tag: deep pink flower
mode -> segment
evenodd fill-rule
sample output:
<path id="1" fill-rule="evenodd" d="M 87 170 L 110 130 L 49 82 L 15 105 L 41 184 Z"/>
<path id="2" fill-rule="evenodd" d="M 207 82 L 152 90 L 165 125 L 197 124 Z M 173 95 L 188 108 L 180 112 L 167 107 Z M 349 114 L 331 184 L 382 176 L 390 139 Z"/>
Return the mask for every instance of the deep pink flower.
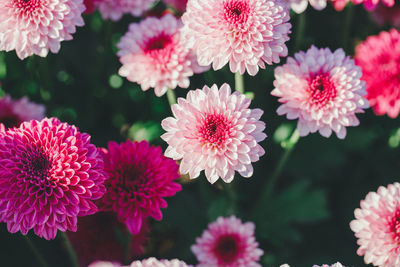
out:
<path id="1" fill-rule="evenodd" d="M 101 200 L 101 206 L 103 210 L 112 211 L 116 212 L 120 221 L 124 223 L 132 234 L 137 234 L 141 229 L 143 220 L 148 217 L 152 217 L 157 220 L 162 220 L 162 214 L 160 208 L 167 208 L 167 203 L 163 198 L 173 196 L 181 190 L 181 186 L 173 181 L 180 177 L 178 170 L 178 164 L 174 161 L 163 156 L 161 148 L 159 147 L 150 146 L 146 141 L 138 142 L 133 142 L 128 140 L 124 143 L 118 144 L 114 142 L 109 142 L 108 149 L 104 155 L 105 163 L 105 170 L 110 178 L 106 181 L 107 192 Z"/>
<path id="2" fill-rule="evenodd" d="M 120 20 L 124 14 L 130 14 L 137 17 L 141 16 L 144 12 L 149 10 L 156 0 L 99 0 L 95 4 L 100 12 L 104 19 L 110 19 L 114 21 Z"/>
<path id="3" fill-rule="evenodd" d="M 270 65 L 280 62 L 280 57 L 286 57 L 288 52 L 285 42 L 289 40 L 288 34 L 290 33 L 291 24 L 289 22 L 289 11 L 284 3 L 280 1 L 264 0 L 188 0 L 187 9 L 182 18 L 184 24 L 183 33 L 193 44 L 200 66 L 209 66 L 212 62 L 214 71 L 220 69 L 229 62 L 231 72 L 239 72 L 242 74 L 246 71 L 251 75 L 256 75 L 260 67 L 265 69 L 265 63 Z"/>
<path id="4" fill-rule="evenodd" d="M 382 32 L 377 36 L 371 36 L 365 41 L 356 47 L 355 63 L 361 67 L 363 74 L 362 79 L 366 81 L 367 89 L 367 99 L 377 115 L 382 115 L 387 114 L 390 118 L 395 118 L 399 115 L 400 109 L 400 34 L 397 30 L 393 29 L 388 32 Z"/>
<path id="5" fill-rule="evenodd" d="M 6 131 L 5 127 L 3 123 L 0 123 L 0 134 L 5 132 Z"/>
<path id="6" fill-rule="evenodd" d="M 198 267 L 262 267 L 258 262 L 263 253 L 262 250 L 258 248 L 258 244 L 255 239 L 254 235 L 255 227 L 252 222 L 242 223 L 240 219 L 239 219 L 234 216 L 227 218 L 219 217 L 216 222 L 209 224 L 208 229 L 204 231 L 201 237 L 196 239 L 196 244 L 191 247 L 192 252 L 195 254 L 199 262 Z"/>
<path id="7" fill-rule="evenodd" d="M 379 3 L 380 3 L 388 7 L 392 7 L 395 3 L 395 0 L 351 0 L 352 3 L 356 5 L 361 4 L 363 4 L 366 10 L 370 11 L 374 10 Z M 339 11 L 343 10 L 343 9 L 350 0 L 330 0 L 337 11 Z"/>
<path id="8" fill-rule="evenodd" d="M 81 15 L 85 8 L 82 0 L 2 0 L 0 3 L 0 50 L 10 51 L 15 50 L 19 58 L 23 59 L 34 54 L 44 57 L 47 56 L 49 50 L 53 53 L 58 53 L 61 41 L 72 39 L 72 35 L 75 31 L 76 26 L 83 26 L 84 22 Z"/>
<path id="9" fill-rule="evenodd" d="M 177 259 L 169 260 L 158 260 L 155 258 L 150 258 L 140 261 L 136 261 L 132 262 L 129 266 L 126 267 L 190 267 L 186 263 Z"/>
<path id="10" fill-rule="evenodd" d="M 178 86 L 186 89 L 190 85 L 189 77 L 195 73 L 202 72 L 208 68 L 198 66 L 194 55 L 182 38 L 179 31 L 181 27 L 180 21 L 170 14 L 168 14 L 161 18 L 149 17 L 139 23 L 131 23 L 129 30 L 122 38 L 118 45 L 119 49 L 118 55 L 123 66 L 119 70 L 120 75 L 126 77 L 130 81 L 139 83 L 143 91 L 153 87 L 157 96 L 162 96 L 169 88 L 174 89 Z"/>
<path id="11" fill-rule="evenodd" d="M 45 116 L 45 106 L 41 105 L 30 102 L 26 96 L 20 99 L 12 99 L 8 94 L 4 98 L 0 99 L 0 123 L 3 123 L 6 128 L 17 127 L 24 121 L 37 120 L 42 120 Z"/>
<path id="12" fill-rule="evenodd" d="M 79 226 L 77 232 L 68 232 L 67 234 L 77 254 L 79 261 L 82 266 L 86 266 L 90 263 L 97 259 L 112 261 L 123 261 L 125 254 L 125 244 L 121 242 L 120 238 L 116 233 L 118 229 L 125 235 L 126 230 L 125 225 L 117 221 L 116 214 L 110 212 L 99 212 L 93 215 L 81 217 L 77 220 Z M 149 229 L 148 222 L 145 220 L 139 233 L 130 238 L 130 256 L 135 257 L 143 255 Z"/>
<path id="13" fill-rule="evenodd" d="M 294 58 L 288 57 L 286 64 L 275 69 L 275 79 L 274 83 L 275 89 L 270 93 L 280 98 L 279 102 L 283 104 L 276 110 L 279 115 L 285 115 L 289 119 L 298 119 L 297 129 L 302 137 L 317 131 L 324 137 L 329 137 L 333 130 L 341 140 L 346 136 L 346 127 L 359 125 L 359 121 L 356 116 L 356 113 L 361 113 L 364 109 L 368 107 L 368 101 L 364 98 L 365 92 L 365 83 L 360 80 L 361 76 L 361 69 L 355 65 L 353 60 L 345 55 L 343 49 L 338 49 L 332 53 L 330 49 L 318 49 L 312 46 L 308 51 L 295 54 Z"/>
<path id="14" fill-rule="evenodd" d="M 320 265 L 322 266 L 316 265 L 312 266 L 315 267 L 346 267 L 341 264 L 342 263 L 337 262 L 337 263 L 330 265 L 326 264 Z"/>
<path id="15" fill-rule="evenodd" d="M 400 26 L 400 1 L 397 1 L 394 6 L 390 7 L 388 7 L 380 3 L 377 6 L 371 14 L 373 18 L 376 22 L 382 26 L 383 25 L 387 24 L 393 26 Z"/>
<path id="16" fill-rule="evenodd" d="M 80 133 L 76 127 L 63 123 L 54 118 L 46 118 L 39 122 L 35 120 L 21 124 L 19 128 L 11 128 L 0 137 L 0 222 L 6 222 L 9 232 L 14 233 L 20 230 L 24 235 L 32 228 L 38 236 L 49 240 L 55 238 L 57 231 L 77 231 L 77 216 L 91 215 L 97 211 L 97 207 L 92 201 L 100 198 L 105 192 L 104 182 L 103 163 L 95 146 L 90 143 L 90 136 L 85 133 Z"/>
<path id="17" fill-rule="evenodd" d="M 220 177 L 227 183 L 232 182 L 236 170 L 244 177 L 251 177 L 253 173 L 252 162 L 258 161 L 265 151 L 258 143 L 266 139 L 266 134 L 262 132 L 265 128 L 265 123 L 259 120 L 264 111 L 257 109 L 249 109 L 251 100 L 238 92 L 231 93 L 229 85 L 225 84 L 219 89 L 215 84 L 210 88 L 206 86 L 201 89 L 189 91 L 186 99 L 179 98 L 178 103 L 172 106 L 173 117 L 166 118 L 162 122 L 162 128 L 168 132 L 161 136 L 169 145 L 164 155 L 177 160 L 182 159 L 180 166 L 180 173 L 189 175 L 192 179 L 198 177 L 201 171 L 205 169 L 205 175 L 210 183 L 216 182 Z"/>
<path id="18" fill-rule="evenodd" d="M 84 3 L 86 8 L 84 13 L 86 14 L 90 14 L 94 12 L 96 8 L 97 2 L 103 1 L 101 0 L 84 0 Z"/>
<path id="19" fill-rule="evenodd" d="M 186 9 L 187 4 L 188 0 L 164 0 L 165 4 L 169 5 L 176 9 L 176 10 L 180 12 L 184 12 Z"/>
<path id="20" fill-rule="evenodd" d="M 357 208 L 354 212 L 356 220 L 351 221 L 350 226 L 355 233 L 356 238 L 358 238 L 357 243 L 360 246 L 357 251 L 358 256 L 364 256 L 364 260 L 366 264 L 371 264 L 382 267 L 394 267 L 399 265 L 400 259 L 400 183 L 394 183 L 386 187 L 380 186 L 377 192 L 372 192 L 368 193 L 365 199 L 360 202 L 361 208 Z"/>

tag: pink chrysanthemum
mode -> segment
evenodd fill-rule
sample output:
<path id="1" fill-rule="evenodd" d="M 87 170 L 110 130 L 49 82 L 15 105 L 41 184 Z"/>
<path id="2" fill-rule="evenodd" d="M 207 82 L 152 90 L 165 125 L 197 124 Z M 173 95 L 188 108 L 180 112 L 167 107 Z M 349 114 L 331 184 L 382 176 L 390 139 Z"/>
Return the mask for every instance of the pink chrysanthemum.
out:
<path id="1" fill-rule="evenodd" d="M 6 130 L 4 124 L 0 123 L 0 134 L 5 132 Z"/>
<path id="2" fill-rule="evenodd" d="M 141 16 L 144 12 L 150 9 L 152 5 L 157 1 L 155 0 L 100 0 L 96 2 L 96 5 L 101 14 L 104 19 L 110 19 L 114 21 L 120 20 L 124 14 L 130 14 L 137 17 Z"/>
<path id="3" fill-rule="evenodd" d="M 220 176 L 227 183 L 232 182 L 236 170 L 244 177 L 250 177 L 253 173 L 252 162 L 258 161 L 265 151 L 258 143 L 266 139 L 266 134 L 262 132 L 265 128 L 265 123 L 259 120 L 264 111 L 257 109 L 249 109 L 251 100 L 238 92 L 231 94 L 231 90 L 228 84 L 224 84 L 219 91 L 215 84 L 210 88 L 206 86 L 188 93 L 186 99 L 179 98 L 178 103 L 172 106 L 174 117 L 165 118 L 162 122 L 162 128 L 168 132 L 161 136 L 169 145 L 164 155 L 175 160 L 182 159 L 180 166 L 180 173 L 189 175 L 192 179 L 198 177 L 201 171 L 205 169 L 205 175 L 210 183 L 215 183 Z"/>
<path id="4" fill-rule="evenodd" d="M 315 267 L 346 267 L 341 264 L 342 263 L 337 262 L 337 263 L 330 265 L 326 264 L 320 265 L 322 266 L 316 265 L 312 266 Z"/>
<path id="5" fill-rule="evenodd" d="M 242 75 L 246 70 L 251 75 L 256 75 L 260 67 L 265 69 L 265 63 L 270 65 L 274 63 L 279 63 L 281 57 L 287 56 L 288 51 L 285 42 L 289 40 L 288 34 L 290 33 L 291 24 L 289 22 L 289 11 L 284 3 L 280 1 L 264 0 L 189 0 L 187 6 L 187 11 L 182 17 L 184 25 L 183 34 L 193 43 L 193 47 L 197 55 L 200 66 L 207 66 L 213 63 L 214 70 L 220 69 L 229 62 L 231 72 L 240 72 Z"/>
<path id="6" fill-rule="evenodd" d="M 66 40 L 71 40 L 76 28 L 76 26 L 83 26 L 84 22 L 81 15 L 85 8 L 82 0 L 2 0 L 0 3 L 0 50 L 10 51 L 15 50 L 19 58 L 23 59 L 34 54 L 44 57 L 47 56 L 49 50 L 53 53 L 57 53 L 60 48 L 60 42 Z"/>
<path id="7" fill-rule="evenodd" d="M 177 259 L 169 260 L 158 260 L 155 258 L 150 258 L 140 261 L 135 261 L 130 264 L 129 267 L 188 267 L 191 265 L 188 265 L 184 262 Z"/>
<path id="8" fill-rule="evenodd" d="M 257 263 L 263 254 L 262 250 L 258 248 L 258 244 L 255 239 L 254 235 L 255 227 L 252 222 L 242 223 L 240 219 L 239 219 L 234 216 L 227 218 L 219 217 L 216 222 L 209 224 L 208 229 L 204 231 L 201 237 L 196 239 L 196 244 L 191 247 L 192 252 L 195 254 L 199 262 L 198 267 L 261 267 L 261 265 Z"/>
<path id="9" fill-rule="evenodd" d="M 364 256 L 364 260 L 366 264 L 371 264 L 382 267 L 392 267 L 399 266 L 400 260 L 400 183 L 394 183 L 386 187 L 380 186 L 377 192 L 372 192 L 368 193 L 365 199 L 360 202 L 361 208 L 357 208 L 354 212 L 356 219 L 350 223 L 350 227 L 355 233 L 356 238 L 358 238 L 357 243 L 360 246 L 357 251 L 358 256 Z"/>
<path id="10" fill-rule="evenodd" d="M 397 1 L 394 6 L 390 7 L 385 6 L 381 3 L 377 5 L 377 6 L 371 14 L 373 18 L 376 22 L 382 26 L 383 25 L 387 24 L 393 26 L 400 26 L 400 1 Z"/>
<path id="11" fill-rule="evenodd" d="M 194 55 L 182 38 L 179 31 L 181 27 L 180 21 L 170 14 L 168 14 L 161 18 L 149 17 L 139 23 L 131 23 L 129 30 L 122 38 L 118 45 L 119 49 L 118 55 L 123 66 L 119 70 L 120 75 L 126 77 L 130 81 L 139 83 L 144 92 L 153 86 L 156 96 L 162 96 L 169 88 L 174 89 L 178 86 L 184 88 L 189 87 L 189 77 L 196 73 L 206 70 L 206 68 L 198 66 Z"/>
<path id="12" fill-rule="evenodd" d="M 360 80 L 361 76 L 361 69 L 355 65 L 353 60 L 345 55 L 343 49 L 338 49 L 332 53 L 330 49 L 318 49 L 313 46 L 307 51 L 296 53 L 294 58 L 289 57 L 286 64 L 275 69 L 275 79 L 274 83 L 275 89 L 270 93 L 280 98 L 279 102 L 283 104 L 276 110 L 279 115 L 285 115 L 289 119 L 298 119 L 297 129 L 298 129 L 301 137 L 317 131 L 324 137 L 329 137 L 333 130 L 341 140 L 346 136 L 346 127 L 351 126 L 356 126 L 360 123 L 355 114 L 363 112 L 363 109 L 368 108 L 368 101 L 364 98 L 365 92 L 365 83 Z"/>
<path id="13" fill-rule="evenodd" d="M 356 5 L 361 4 L 363 4 L 366 10 L 370 11 L 374 10 L 379 3 L 380 3 L 388 7 L 392 7 L 395 3 L 395 0 L 351 0 L 352 3 Z M 337 11 L 339 11 L 343 10 L 343 9 L 350 0 L 330 0 Z"/>
<path id="14" fill-rule="evenodd" d="M 105 164 L 105 170 L 110 177 L 106 182 L 107 192 L 101 200 L 101 206 L 103 210 L 113 211 L 117 213 L 119 220 L 124 223 L 132 234 L 137 234 L 141 229 L 143 220 L 148 217 L 152 217 L 157 220 L 162 220 L 162 214 L 160 208 L 167 208 L 167 202 L 162 198 L 173 196 L 181 190 L 181 186 L 173 181 L 180 177 L 178 170 L 178 164 L 174 161 L 163 156 L 161 148 L 159 147 L 150 146 L 146 141 L 138 142 L 133 142 L 128 140 L 124 143 L 118 144 L 114 142 L 109 142 L 108 149 L 104 154 Z"/>
<path id="15" fill-rule="evenodd" d="M 176 9 L 176 10 L 180 12 L 184 12 L 186 9 L 187 4 L 188 0 L 164 0 L 165 4 L 169 5 Z"/>
<path id="16" fill-rule="evenodd" d="M 361 67 L 363 74 L 362 79 L 366 81 L 367 89 L 367 98 L 375 113 L 379 115 L 387 114 L 390 118 L 395 118 L 399 115 L 400 109 L 400 34 L 397 30 L 393 29 L 389 32 L 382 32 L 377 36 L 369 36 L 366 41 L 358 45 L 356 49 L 355 61 L 357 65 Z"/>
<path id="17" fill-rule="evenodd" d="M 321 10 L 325 8 L 327 4 L 327 0 L 284 0 L 287 1 L 290 6 L 291 9 L 297 13 L 301 13 L 305 11 L 308 5 L 308 3 L 315 9 L 317 10 Z"/>
<path id="18" fill-rule="evenodd" d="M 101 261 L 96 261 L 88 265 L 88 267 L 124 267 L 119 263 L 115 262 Z"/>
<path id="19" fill-rule="evenodd" d="M 41 105 L 30 102 L 27 97 L 23 97 L 23 98 L 15 100 L 8 95 L 7 94 L 4 98 L 0 99 L 0 123 L 3 123 L 6 128 L 17 127 L 24 121 L 37 120 L 42 120 L 45 116 L 45 106 Z"/>
<path id="20" fill-rule="evenodd" d="M 19 128 L 12 128 L 0 137 L 0 221 L 7 223 L 8 230 L 12 233 L 20 231 L 25 235 L 32 228 L 38 236 L 49 240 L 55 238 L 57 231 L 77 231 L 77 217 L 92 214 L 97 211 L 97 207 L 92 201 L 100 198 L 105 192 L 104 182 L 103 163 L 95 146 L 90 143 L 90 136 L 85 133 L 80 133 L 76 127 L 63 123 L 54 118 L 49 119 L 45 118 L 41 121 L 33 121 L 22 123 Z"/>

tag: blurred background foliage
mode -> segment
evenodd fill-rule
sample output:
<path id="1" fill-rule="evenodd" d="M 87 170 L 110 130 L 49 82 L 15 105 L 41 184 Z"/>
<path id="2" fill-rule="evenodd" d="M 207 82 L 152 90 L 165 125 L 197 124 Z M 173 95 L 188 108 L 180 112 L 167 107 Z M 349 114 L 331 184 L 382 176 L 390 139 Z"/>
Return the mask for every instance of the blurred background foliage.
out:
<path id="1" fill-rule="evenodd" d="M 183 190 L 174 197 L 167 199 L 169 206 L 163 211 L 164 217 L 161 222 L 150 221 L 149 239 L 144 256 L 155 256 L 162 258 L 179 258 L 193 264 L 197 262 L 189 249 L 207 225 L 218 217 L 235 214 L 244 221 L 253 220 L 256 225 L 256 237 L 265 253 L 262 262 L 263 266 L 278 266 L 283 263 L 288 263 L 295 267 L 307 267 L 316 264 L 340 262 L 347 266 L 365 266 L 362 258 L 356 255 L 356 240 L 349 226 L 354 210 L 369 191 L 375 191 L 379 186 L 398 181 L 400 165 L 400 124 L 398 119 L 391 119 L 386 116 L 377 116 L 370 110 L 359 116 L 361 123 L 360 127 L 348 129 L 348 135 L 343 142 L 332 136 L 328 140 L 316 134 L 301 138 L 284 169 L 272 195 L 263 203 L 259 202 L 262 186 L 267 182 L 283 153 L 283 145 L 296 125 L 275 113 L 279 102 L 271 95 L 274 66 L 269 66 L 255 77 L 245 76 L 245 89 L 256 95 L 251 107 L 264 109 L 262 120 L 266 122 L 268 138 L 262 144 L 267 153 L 255 165 L 254 177 L 247 179 L 237 176 L 231 185 L 209 185 L 204 176 L 192 181 L 182 177 Z M 129 23 L 139 20 L 126 15 L 120 22 L 103 21 L 98 13 L 85 16 L 86 25 L 78 29 L 73 41 L 63 42 L 60 54 L 50 54 L 47 58 L 31 57 L 21 62 L 13 52 L 0 54 L 0 69 L 1 95 L 8 93 L 17 98 L 27 95 L 32 101 L 46 105 L 48 115 L 76 125 L 83 131 L 90 133 L 95 144 L 104 148 L 109 140 L 121 142 L 128 138 L 139 140 L 148 139 L 153 145 L 167 146 L 159 137 L 162 133 L 160 121 L 171 114 L 166 95 L 158 99 L 152 90 L 144 92 L 136 85 L 117 75 L 120 64 L 116 55 L 116 44 L 128 28 Z M 343 48 L 352 56 L 356 44 L 368 36 L 390 28 L 377 26 L 362 6 L 347 7 L 343 12 L 337 12 L 329 5 L 324 11 L 316 11 L 311 8 L 301 15 L 292 14 L 292 38 L 288 43 L 290 55 L 309 48 L 313 44 L 318 47 Z M 3 222 L 0 228 L 2 266 L 36 266 L 33 255 L 20 234 L 9 234 Z M 50 242 L 40 239 L 30 233 L 32 240 L 52 266 L 70 266 L 59 239 Z M 190 89 L 201 88 L 206 85 L 227 83 L 234 87 L 234 75 L 226 68 L 219 71 L 211 71 L 192 77 Z M 184 97 L 188 90 L 177 88 L 176 95 Z"/>

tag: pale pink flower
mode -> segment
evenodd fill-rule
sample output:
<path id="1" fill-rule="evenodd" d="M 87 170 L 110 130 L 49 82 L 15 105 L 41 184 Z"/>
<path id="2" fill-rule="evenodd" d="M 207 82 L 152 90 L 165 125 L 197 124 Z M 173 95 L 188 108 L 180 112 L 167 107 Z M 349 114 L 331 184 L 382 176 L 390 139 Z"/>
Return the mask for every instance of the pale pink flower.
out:
<path id="1" fill-rule="evenodd" d="M 182 31 L 186 38 L 192 43 L 197 55 L 199 64 L 204 67 L 212 64 L 214 70 L 220 69 L 229 62 L 231 72 L 239 72 L 242 74 L 246 71 L 251 75 L 256 75 L 259 68 L 265 68 L 265 63 L 270 65 L 280 62 L 280 57 L 286 57 L 288 52 L 285 42 L 289 40 L 288 34 L 290 33 L 291 24 L 289 22 L 289 11 L 284 3 L 280 1 L 264 0 L 189 0 L 187 6 L 187 11 L 183 14 L 182 19 L 185 25 Z"/>
<path id="2" fill-rule="evenodd" d="M 400 266 L 400 183 L 394 183 L 386 187 L 380 186 L 377 192 L 369 192 L 364 200 L 360 202 L 361 208 L 357 208 L 354 212 L 356 219 L 350 222 L 350 227 L 355 233 L 356 238 L 358 238 L 357 243 L 360 246 L 357 251 L 358 256 L 364 256 L 364 260 L 366 264 L 371 264 L 382 267 L 391 267 Z"/>
<path id="3" fill-rule="evenodd" d="M 239 219 L 234 216 L 227 218 L 219 217 L 216 221 L 208 225 L 208 229 L 204 231 L 201 237 L 196 239 L 196 244 L 191 247 L 192 252 L 195 254 L 199 262 L 198 267 L 262 267 L 258 262 L 264 251 L 259 248 L 254 236 L 255 226 L 252 222 L 242 223 L 240 219 Z"/>
<path id="4" fill-rule="evenodd" d="M 314 9 L 318 10 L 321 10 L 325 8 L 327 4 L 327 0 L 286 0 L 290 6 L 291 9 L 297 13 L 301 13 L 305 11 L 308 5 L 309 2 Z"/>
<path id="5" fill-rule="evenodd" d="M 320 265 L 322 266 L 317 265 L 313 265 L 313 267 L 346 267 L 341 264 L 342 263 L 337 262 L 337 263 L 330 265 L 326 264 Z"/>
<path id="6" fill-rule="evenodd" d="M 346 136 L 346 127 L 359 125 L 359 121 L 356 116 L 356 113 L 362 113 L 364 109 L 369 107 L 368 101 L 363 97 L 366 93 L 365 88 L 365 82 L 360 80 L 362 74 L 360 68 L 354 64 L 354 60 L 347 56 L 342 49 L 338 49 L 332 53 L 330 49 L 318 49 L 313 46 L 307 51 L 296 53 L 294 58 L 289 57 L 286 64 L 275 69 L 275 79 L 274 83 L 275 89 L 270 93 L 280 98 L 279 102 L 283 104 L 276 110 L 279 115 L 285 115 L 289 119 L 298 119 L 297 129 L 298 129 L 301 137 L 317 131 L 324 137 L 329 137 L 333 130 L 341 140 Z"/>
<path id="7" fill-rule="evenodd" d="M 124 14 L 130 14 L 137 17 L 141 16 L 144 12 L 148 11 L 151 7 L 157 0 L 98 0 L 95 4 L 100 12 L 104 19 L 110 19 L 114 21 L 120 20 Z"/>
<path id="8" fill-rule="evenodd" d="M 23 59 L 34 54 L 43 57 L 47 56 L 49 50 L 53 53 L 57 53 L 60 48 L 60 42 L 66 40 L 71 40 L 76 26 L 83 26 L 84 22 L 81 15 L 85 8 L 82 0 L 2 0 L 0 3 L 0 50 L 10 51 L 15 50 L 19 58 Z"/>
<path id="9" fill-rule="evenodd" d="M 182 159 L 180 166 L 181 174 L 188 174 L 192 179 L 198 177 L 201 171 L 205 169 L 205 175 L 210 183 L 216 182 L 220 177 L 227 183 L 232 182 L 236 170 L 244 177 L 251 177 L 253 173 L 252 162 L 258 161 L 265 151 L 258 143 L 266 139 L 266 134 L 262 132 L 265 128 L 265 123 L 259 120 L 264 111 L 257 109 L 249 109 L 251 100 L 238 92 L 231 94 L 231 90 L 228 84 L 224 84 L 219 91 L 215 84 L 210 88 L 206 86 L 201 89 L 193 90 L 188 93 L 186 99 L 179 98 L 178 103 L 172 106 L 174 117 L 165 118 L 162 122 L 162 127 L 168 132 L 161 136 L 169 145 L 165 153 L 166 156 L 177 160 Z"/>
<path id="10" fill-rule="evenodd" d="M 96 261 L 88 265 L 88 267 L 122 267 L 122 265 L 120 263 L 104 261 Z"/>
<path id="11" fill-rule="evenodd" d="M 4 124 L 6 128 L 17 127 L 24 121 L 37 120 L 42 120 L 45 116 L 45 106 L 28 101 L 30 100 L 26 96 L 20 99 L 13 99 L 7 94 L 4 98 L 0 99 L 0 122 Z"/>
<path id="12" fill-rule="evenodd" d="M 136 82 L 141 85 L 142 90 L 145 91 L 153 87 L 157 96 L 162 96 L 169 88 L 174 89 L 178 86 L 182 88 L 186 88 L 190 85 L 189 77 L 196 73 L 206 70 L 206 68 L 198 66 L 194 55 L 191 50 L 183 40 L 179 31 L 181 27 L 181 22 L 172 15 L 168 14 L 161 18 L 149 17 L 139 23 L 133 23 L 129 26 L 129 30 L 122 38 L 118 46 L 119 50 L 118 55 L 123 66 L 119 70 L 120 75 L 126 77 L 129 81 Z"/>
<path id="13" fill-rule="evenodd" d="M 159 260 L 153 257 L 140 261 L 135 261 L 130 264 L 129 267 L 190 267 L 186 263 L 177 259 L 169 260 Z"/>

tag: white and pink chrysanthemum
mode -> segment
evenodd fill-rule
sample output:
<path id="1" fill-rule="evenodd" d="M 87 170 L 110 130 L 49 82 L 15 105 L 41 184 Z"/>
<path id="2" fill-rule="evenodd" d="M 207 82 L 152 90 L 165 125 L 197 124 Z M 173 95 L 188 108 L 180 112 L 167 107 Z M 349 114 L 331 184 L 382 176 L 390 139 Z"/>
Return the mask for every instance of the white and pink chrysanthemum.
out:
<path id="1" fill-rule="evenodd" d="M 355 233 L 356 238 L 358 238 L 357 243 L 360 246 L 357 251 L 358 256 L 364 256 L 364 260 L 366 264 L 371 264 L 382 267 L 394 267 L 400 265 L 400 183 L 396 183 L 383 187 L 379 187 L 377 192 L 372 192 L 368 193 L 365 199 L 360 202 L 361 208 L 357 208 L 354 212 L 356 219 L 350 223 L 350 227 Z"/>
<path id="2" fill-rule="evenodd" d="M 286 0 L 292 10 L 299 14 L 303 12 L 307 9 L 308 3 L 315 9 L 317 10 L 321 10 L 325 8 L 327 4 L 327 0 Z"/>
<path id="3" fill-rule="evenodd" d="M 270 65 L 280 62 L 280 57 L 287 56 L 288 51 L 285 42 L 289 40 L 288 34 L 290 33 L 291 24 L 289 22 L 289 11 L 285 3 L 280 1 L 264 0 L 188 0 L 187 9 L 182 18 L 185 25 L 182 30 L 185 37 L 193 44 L 193 48 L 197 55 L 200 66 L 207 66 L 212 63 L 214 70 L 220 69 L 229 62 L 231 72 L 240 72 L 242 75 L 246 70 L 251 75 L 256 75 L 260 67 L 265 69 L 265 63 Z"/>
<path id="4" fill-rule="evenodd" d="M 151 7 L 157 0 L 98 0 L 95 4 L 104 19 L 110 19 L 114 21 L 120 20 L 124 14 L 130 14 L 137 17 L 141 16 L 144 12 L 148 11 Z"/>
<path id="5" fill-rule="evenodd" d="M 101 261 L 96 261 L 88 265 L 88 267 L 124 267 L 119 263 L 115 262 Z"/>
<path id="6" fill-rule="evenodd" d="M 205 169 L 205 175 L 210 183 L 216 182 L 220 177 L 227 183 L 232 182 L 236 170 L 244 177 L 251 177 L 253 173 L 252 162 L 258 161 L 265 151 L 258 143 L 266 139 L 266 134 L 262 132 L 265 128 L 265 123 L 259 120 L 264 111 L 257 109 L 249 109 L 251 100 L 238 92 L 231 94 L 231 90 L 228 84 L 224 84 L 219 91 L 215 84 L 210 88 L 206 86 L 201 89 L 193 90 L 189 92 L 186 99 L 179 98 L 178 103 L 172 106 L 174 117 L 165 118 L 162 122 L 162 127 L 168 132 L 161 136 L 169 145 L 164 155 L 175 160 L 182 159 L 180 166 L 180 173 L 189 175 L 192 179 L 198 177 L 201 171 Z"/>
<path id="7" fill-rule="evenodd" d="M 17 127 L 24 121 L 35 120 L 42 120 L 45 116 L 45 108 L 43 105 L 37 104 L 30 102 L 26 96 L 20 99 L 13 99 L 7 94 L 4 98 L 0 99 L 0 123 L 3 123 L 6 128 Z"/>
<path id="8" fill-rule="evenodd" d="M 150 258 L 140 261 L 135 261 L 130 264 L 129 267 L 190 267 L 190 265 L 188 265 L 184 262 L 180 260 L 176 259 L 171 260 L 167 260 L 163 259 L 164 260 L 159 260 L 153 257 L 154 258 Z"/>
<path id="9" fill-rule="evenodd" d="M 317 265 L 313 265 L 313 267 L 346 267 L 341 264 L 342 263 L 337 262 L 337 263 L 330 265 L 326 264 L 320 265 L 322 266 Z"/>
<path id="10" fill-rule="evenodd" d="M 105 193 L 104 181 L 105 177 L 103 170 L 104 164 L 95 146 L 90 143 L 90 135 L 82 133 L 75 127 L 61 122 L 54 118 L 46 118 L 41 121 L 34 120 L 22 123 L 19 128 L 13 127 L 0 135 L 0 222 L 5 222 L 9 232 L 14 233 L 20 231 L 25 235 L 31 228 L 39 236 L 49 240 L 55 238 L 57 231 L 77 231 L 77 217 L 93 214 L 98 210 L 94 202 Z"/>
<path id="11" fill-rule="evenodd" d="M 187 44 L 183 39 L 179 31 L 181 27 L 181 22 L 172 15 L 168 14 L 161 18 L 149 17 L 139 23 L 131 23 L 129 30 L 122 38 L 118 46 L 120 50 L 118 54 L 123 65 L 119 71 L 120 75 L 126 77 L 129 81 L 136 82 L 141 85 L 142 90 L 145 91 L 153 87 L 157 96 L 162 96 L 169 89 L 174 89 L 178 86 L 186 89 L 190 85 L 189 77 L 196 73 L 201 72 L 208 69 L 197 65 L 196 58 Z"/>
<path id="12" fill-rule="evenodd" d="M 258 262 L 263 253 L 263 251 L 259 248 L 254 236 L 255 226 L 252 222 L 242 223 L 240 219 L 239 219 L 234 216 L 227 218 L 220 217 L 214 222 L 208 225 L 208 229 L 204 231 L 201 237 L 196 239 L 196 244 L 191 247 L 192 252 L 195 254 L 199 262 L 198 267 L 207 267 L 211 266 L 218 267 L 262 267 Z"/>
<path id="13" fill-rule="evenodd" d="M 346 136 L 346 127 L 351 126 L 356 126 L 360 123 L 356 116 L 356 113 L 362 113 L 364 109 L 369 107 L 368 101 L 363 97 L 366 93 L 365 88 L 365 82 L 360 80 L 362 74 L 360 68 L 354 64 L 354 60 L 346 56 L 342 49 L 338 49 L 332 53 L 330 49 L 318 49 L 313 46 L 307 51 L 296 53 L 294 58 L 289 57 L 286 64 L 275 69 L 275 79 L 274 83 L 275 89 L 270 93 L 280 98 L 279 102 L 283 104 L 276 110 L 279 115 L 285 115 L 289 119 L 298 119 L 297 129 L 298 129 L 301 137 L 317 131 L 324 137 L 329 137 L 333 130 L 339 138 L 342 139 Z"/>
<path id="14" fill-rule="evenodd" d="M 82 16 L 85 7 L 82 0 L 2 0 L 0 3 L 0 50 L 10 51 L 15 50 L 19 58 L 23 59 L 34 54 L 43 57 L 47 56 L 49 50 L 53 53 L 57 53 L 60 48 L 60 42 L 66 40 L 71 40 L 77 26 L 83 26 L 84 22 Z"/>

